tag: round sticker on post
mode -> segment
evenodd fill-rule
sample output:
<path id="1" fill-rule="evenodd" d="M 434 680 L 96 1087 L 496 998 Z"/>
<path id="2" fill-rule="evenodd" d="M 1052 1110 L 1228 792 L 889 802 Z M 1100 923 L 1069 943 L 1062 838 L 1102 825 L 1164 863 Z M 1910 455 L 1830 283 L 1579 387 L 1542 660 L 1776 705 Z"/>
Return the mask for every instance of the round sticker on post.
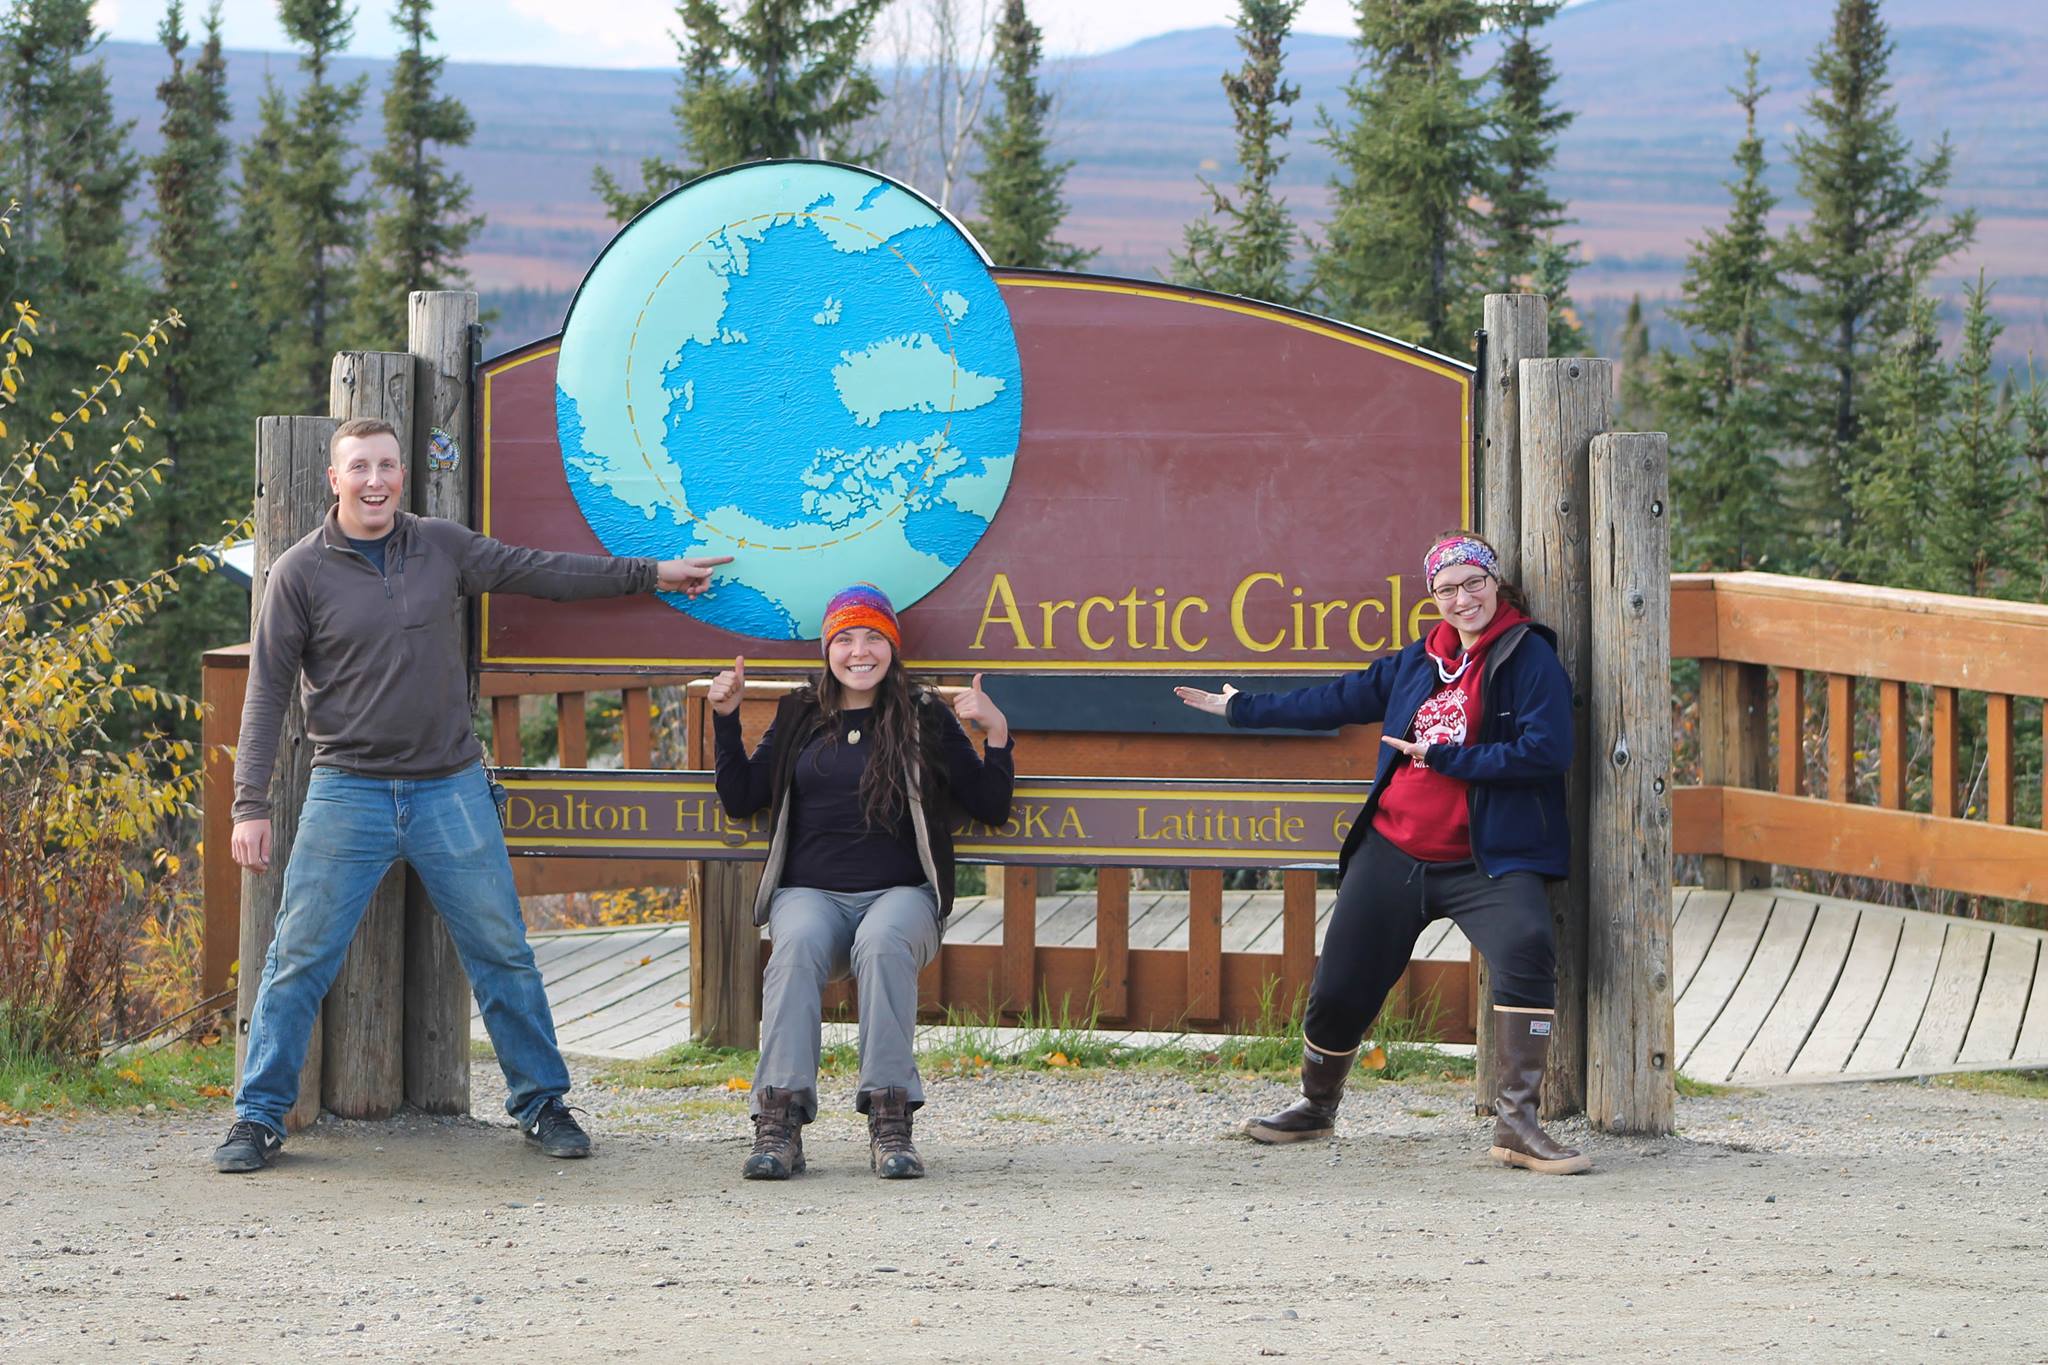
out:
<path id="1" fill-rule="evenodd" d="M 437 427 L 431 428 L 427 440 L 427 452 L 430 471 L 452 471 L 460 465 L 460 451 L 458 445 L 449 433 Z"/>

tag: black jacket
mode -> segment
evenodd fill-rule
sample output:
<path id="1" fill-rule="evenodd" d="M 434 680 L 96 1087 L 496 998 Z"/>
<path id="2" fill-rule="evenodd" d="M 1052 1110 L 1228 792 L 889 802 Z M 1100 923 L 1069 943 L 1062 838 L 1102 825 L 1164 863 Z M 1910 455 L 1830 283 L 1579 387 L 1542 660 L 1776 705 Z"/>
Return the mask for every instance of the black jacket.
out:
<path id="1" fill-rule="evenodd" d="M 936 893 L 943 922 L 954 904 L 954 861 L 950 820 L 944 817 L 949 802 L 983 824 L 999 826 L 1009 821 L 1014 777 L 1013 744 L 979 753 L 937 694 L 926 691 L 919 696 L 919 729 L 924 757 L 912 786 L 921 796 L 909 813 L 920 859 Z M 764 924 L 788 854 L 788 800 L 798 756 L 822 728 L 823 719 L 814 690 L 807 687 L 782 698 L 775 719 L 749 757 L 737 714 L 714 714 L 715 784 L 723 808 L 735 819 L 745 819 L 765 807 L 770 810 L 771 838 L 766 866 L 754 910 L 755 923 Z M 928 810 L 942 813 L 937 821 L 927 819 Z"/>
<path id="2" fill-rule="evenodd" d="M 1569 679 L 1556 655 L 1554 632 L 1532 622 L 1510 628 L 1488 648 L 1478 701 L 1484 713 L 1473 740 L 1463 745 L 1432 744 L 1425 758 L 1430 768 L 1466 783 L 1473 855 L 1482 873 L 1496 877 L 1512 871 L 1531 871 L 1551 879 L 1568 876 L 1570 855 L 1564 780 L 1573 752 L 1573 706 Z M 1407 739 L 1417 710 L 1440 686 L 1436 668 L 1419 639 L 1396 654 L 1330 683 L 1276 694 L 1235 694 L 1227 712 L 1232 726 L 1334 729 L 1345 724 L 1383 723 L 1383 733 Z M 1340 853 L 1340 873 L 1363 840 L 1400 753 L 1381 744 L 1375 781 Z"/>

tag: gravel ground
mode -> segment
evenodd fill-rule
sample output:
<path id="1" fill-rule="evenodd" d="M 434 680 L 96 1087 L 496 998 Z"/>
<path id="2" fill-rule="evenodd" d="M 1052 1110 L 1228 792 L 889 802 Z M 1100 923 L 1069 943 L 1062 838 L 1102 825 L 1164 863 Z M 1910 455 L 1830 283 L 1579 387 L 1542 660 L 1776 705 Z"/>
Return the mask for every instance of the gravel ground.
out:
<path id="1" fill-rule="evenodd" d="M 321 1122 L 264 1174 L 222 1178 L 206 1161 L 226 1118 L 104 1118 L 0 1129 L 0 1361 L 557 1358 L 708 1360 L 796 1351 L 819 1360 L 1492 1359 L 1890 1358 L 1917 1361 L 2048 1360 L 2048 1104 L 1912 1085 L 1827 1087 L 1680 1100 L 1678 1138 L 1623 1140 L 1560 1125 L 1598 1161 L 1590 1175 L 1550 1179 L 1492 1168 L 1464 1085 L 1407 1083 L 1356 1086 L 1334 1142 L 1274 1151 L 1234 1136 L 1238 1120 L 1288 1098 L 1280 1084 L 1120 1072 L 935 1079 L 917 1130 L 930 1178 L 885 1184 L 872 1178 L 846 1081 L 826 1090 L 827 1114 L 806 1133 L 811 1172 L 780 1186 L 738 1180 L 747 1134 L 739 1099 L 718 1091 L 579 1091 L 600 1150 L 588 1163 L 553 1162 L 527 1149 L 506 1121 L 402 1117 L 383 1123 Z M 501 1103 L 493 1066 L 477 1066 L 479 1114 Z"/>

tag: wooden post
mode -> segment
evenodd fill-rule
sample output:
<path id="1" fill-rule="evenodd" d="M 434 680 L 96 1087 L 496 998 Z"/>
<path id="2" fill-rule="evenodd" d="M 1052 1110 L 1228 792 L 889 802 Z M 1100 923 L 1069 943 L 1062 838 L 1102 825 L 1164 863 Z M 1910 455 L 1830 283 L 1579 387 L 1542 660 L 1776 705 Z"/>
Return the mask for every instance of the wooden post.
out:
<path id="1" fill-rule="evenodd" d="M 478 295 L 468 292 L 412 292 L 408 300 L 408 349 L 413 358 L 414 421 L 407 456 L 412 509 L 420 514 L 469 524 L 472 461 L 471 400 L 472 340 L 478 317 Z M 470 1108 L 469 1020 L 471 991 L 453 942 L 417 875 L 408 871 L 405 888 L 404 935 L 403 1095 L 406 1103 L 429 1113 L 466 1114 Z M 470 673 L 470 711 L 477 705 L 477 679 Z M 469 640 L 471 613 L 465 604 L 463 639 Z"/>
<path id="2" fill-rule="evenodd" d="M 1700 718 L 1702 777 L 1704 785 L 1767 789 L 1770 783 L 1770 718 L 1768 670 L 1764 666 L 1708 658 L 1700 663 Z M 1772 865 L 1711 855 L 1703 858 L 1702 884 L 1711 889 L 1735 890 L 1758 889 L 1772 884 Z"/>
<path id="3" fill-rule="evenodd" d="M 1479 531 L 1497 548 L 1502 561 L 1502 575 L 1508 582 L 1519 582 L 1522 502 L 1520 369 L 1522 361 L 1547 357 L 1547 300 L 1540 294 L 1489 294 L 1484 299 L 1483 326 L 1486 333 L 1485 372 L 1478 378 L 1482 386 L 1482 442 L 1478 475 L 1482 493 Z"/>
<path id="4" fill-rule="evenodd" d="M 335 422 L 320 417 L 263 417 L 256 428 L 255 559 L 251 591 L 251 633 L 266 594 L 272 566 L 279 555 L 322 523 L 330 496 L 326 481 L 327 443 Z M 272 857 L 267 870 L 242 872 L 236 1020 L 236 1065 L 238 1079 L 245 1061 L 249 1029 L 280 905 L 284 879 L 310 775 L 311 751 L 299 689 L 294 684 L 279 737 L 272 781 Z M 316 1016 L 299 1079 L 298 1099 L 286 1116 L 286 1130 L 296 1132 L 317 1118 L 321 1103 L 322 1023 Z"/>
<path id="5" fill-rule="evenodd" d="M 1521 367 L 1522 516 L 1520 579 L 1534 618 L 1557 632 L 1559 654 L 1573 689 L 1574 756 L 1567 782 L 1567 821 L 1572 837 L 1571 876 L 1549 886 L 1557 943 L 1558 1000 L 1542 1113 L 1552 1117 L 1578 1113 L 1585 1104 L 1587 948 L 1587 850 L 1590 834 L 1588 781 L 1591 588 L 1588 458 L 1590 438 L 1609 429 L 1612 401 L 1611 362 L 1601 358 L 1525 360 Z"/>
<path id="6" fill-rule="evenodd" d="M 325 1107 L 344 1118 L 379 1119 L 392 1114 L 404 1100 L 403 1037 L 406 870 L 395 866 L 373 895 L 324 1007 L 322 1097 Z M 401 452 L 408 446 L 414 391 L 413 359 L 408 353 L 346 352 L 335 355 L 330 378 L 330 412 L 339 420 L 374 417 L 389 421 L 401 435 Z"/>
<path id="7" fill-rule="evenodd" d="M 1668 460 L 1664 434 L 1609 434 L 1593 437 L 1590 452 L 1593 584 L 1590 651 L 1597 687 L 1592 700 L 1588 889 L 1590 921 L 1587 996 L 1588 1113 L 1606 1131 L 1659 1134 L 1672 1132 L 1675 1060 L 1671 972 L 1672 882 Z"/>
<path id="8" fill-rule="evenodd" d="M 1522 520 L 1520 363 L 1548 356 L 1547 298 L 1534 294 L 1488 294 L 1483 303 L 1484 372 L 1480 374 L 1482 437 L 1478 478 L 1481 494 L 1478 530 L 1499 552 L 1503 580 L 1520 583 Z M 1474 1006 L 1476 1024 L 1474 1112 L 1489 1116 L 1498 1086 L 1489 969 L 1479 960 Z"/>
<path id="9" fill-rule="evenodd" d="M 752 908 L 764 867 L 756 862 L 709 861 L 700 863 L 693 885 L 690 954 L 692 1033 L 696 1040 L 714 1047 L 753 1049 L 759 1046 L 760 934 L 752 919 Z"/>
<path id="10" fill-rule="evenodd" d="M 207 709 L 202 722 L 203 823 L 202 890 L 203 905 L 201 998 L 210 998 L 228 989 L 239 945 L 241 872 L 231 856 L 233 784 L 233 757 L 246 690 L 247 662 L 245 646 L 239 658 L 233 651 L 209 650 L 202 657 L 201 699 Z M 252 962 L 248 970 L 253 974 L 261 971 L 261 964 Z"/>
<path id="11" fill-rule="evenodd" d="M 1037 871 L 1034 867 L 1003 865 L 1002 870 L 1003 935 L 1000 951 L 1000 977 L 1003 996 L 1002 1011 L 1008 1014 L 1022 1016 L 1030 1014 L 1036 1007 L 1036 959 Z"/>
<path id="12" fill-rule="evenodd" d="M 1129 906 L 1132 877 L 1131 868 L 1097 868 L 1095 1009 L 1100 1022 L 1122 1023 L 1127 1013 L 1129 972 Z"/>
<path id="13" fill-rule="evenodd" d="M 690 911 L 690 1020 L 693 1039 L 711 1046 L 751 1049 L 759 1046 L 760 1022 L 761 935 L 753 920 L 753 906 L 764 869 L 762 863 L 692 862 L 687 873 Z M 713 760 L 709 707 L 701 693 L 689 692 L 684 699 L 687 761 L 694 767 L 710 768 Z"/>

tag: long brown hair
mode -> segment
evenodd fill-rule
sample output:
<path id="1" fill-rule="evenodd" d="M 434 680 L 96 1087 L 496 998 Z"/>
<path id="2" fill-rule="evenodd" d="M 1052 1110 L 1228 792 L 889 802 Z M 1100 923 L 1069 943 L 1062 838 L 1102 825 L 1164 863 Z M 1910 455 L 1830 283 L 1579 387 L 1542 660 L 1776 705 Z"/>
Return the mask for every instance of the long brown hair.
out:
<path id="1" fill-rule="evenodd" d="M 1520 588 L 1496 571 L 1491 574 L 1496 583 L 1500 599 L 1504 603 L 1512 606 L 1524 615 L 1530 615 L 1527 599 Z M 1457 528 L 1441 532 L 1430 540 L 1431 549 L 1449 539 L 1469 539 L 1481 544 L 1494 554 L 1497 562 L 1499 558 L 1498 548 L 1484 537 L 1469 529 Z M 1433 585 L 1425 583 L 1425 590 Z"/>
<path id="2" fill-rule="evenodd" d="M 930 728 L 920 724 L 920 708 L 927 689 L 912 678 L 892 644 L 890 662 L 883 678 L 873 690 L 872 719 L 865 728 L 874 742 L 858 788 L 865 821 L 871 829 L 890 829 L 903 819 L 917 795 L 910 785 L 913 760 L 919 775 L 930 772 L 937 736 L 923 733 Z M 827 745 L 840 742 L 838 717 L 845 708 L 847 690 L 833 672 L 828 660 L 813 690 L 824 725 L 823 737 Z"/>

